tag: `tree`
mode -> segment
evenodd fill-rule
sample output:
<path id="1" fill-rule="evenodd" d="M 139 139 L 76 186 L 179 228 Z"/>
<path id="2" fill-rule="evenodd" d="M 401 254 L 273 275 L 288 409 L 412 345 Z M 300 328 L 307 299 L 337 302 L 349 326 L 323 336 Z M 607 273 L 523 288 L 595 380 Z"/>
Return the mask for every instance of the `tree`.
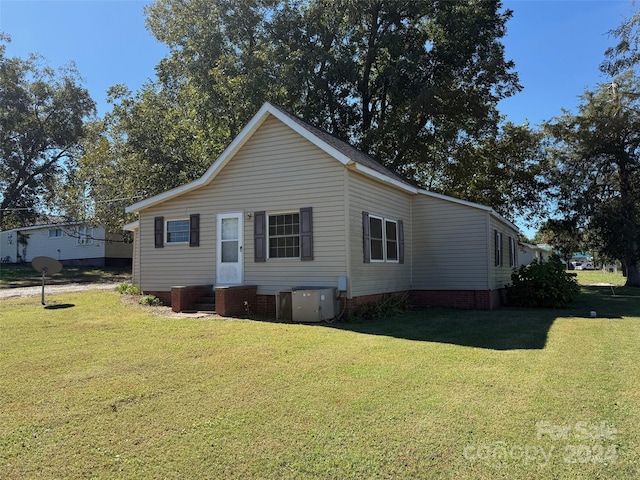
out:
<path id="1" fill-rule="evenodd" d="M 584 246 L 583 231 L 578 227 L 578 223 L 576 217 L 569 219 L 550 219 L 543 223 L 538 233 L 543 242 L 553 246 L 559 253 L 567 266 L 569 262 L 574 254 L 582 250 Z"/>
<path id="2" fill-rule="evenodd" d="M 389 167 L 442 191 L 445 187 L 438 183 L 443 165 L 448 163 L 456 146 L 497 135 L 500 118 L 496 108 L 499 101 L 519 91 L 517 75 L 512 71 L 514 64 L 504 59 L 504 48 L 500 41 L 512 12 L 502 11 L 499 0 L 431 2 L 367 0 L 248 0 L 232 2 L 228 0 L 159 0 L 147 8 L 147 24 L 157 39 L 169 45 L 171 55 L 158 66 L 162 86 L 190 86 L 201 99 L 202 117 L 208 119 L 210 125 L 228 125 L 229 136 L 234 136 L 265 100 L 281 105 L 315 125 L 351 143 Z"/>
<path id="3" fill-rule="evenodd" d="M 105 118 L 102 141 L 79 165 L 88 174 L 78 175 L 79 181 L 88 181 L 99 170 L 124 177 L 117 185 L 127 185 L 126 196 L 145 196 L 159 193 L 200 175 L 266 100 L 270 101 L 363 150 L 383 164 L 435 191 L 490 205 L 506 215 L 534 211 L 541 192 L 539 136 L 524 126 L 500 125 L 497 102 L 521 90 L 512 62 L 505 60 L 502 39 L 511 13 L 497 0 L 458 0 L 443 2 L 418 2 L 406 0 L 158 0 L 146 8 L 147 25 L 156 38 L 168 46 L 171 54 L 157 65 L 158 80 L 133 95 L 120 92 L 114 98 L 114 111 Z M 101 183 L 89 189 L 99 203 L 121 196 Z"/>
<path id="4" fill-rule="evenodd" d="M 26 60 L 5 57 L 5 45 L 0 43 L 0 229 L 20 225 L 34 218 L 48 197 L 52 197 L 59 176 L 64 175 L 65 163 L 80 155 L 79 143 L 84 134 L 84 119 L 95 111 L 95 106 L 86 89 L 81 87 L 78 72 L 72 66 L 56 71 L 41 65 L 42 59 L 33 55 Z M 8 37 L 2 37 L 0 41 L 9 41 Z"/>
<path id="5" fill-rule="evenodd" d="M 192 102 L 198 97 L 173 99 L 171 90 L 160 88 L 154 83 L 147 83 L 135 96 L 123 85 L 116 85 L 109 90 L 108 100 L 114 107 L 104 118 L 87 126 L 88 133 L 83 144 L 84 155 L 74 164 L 73 175 L 68 178 L 64 190 L 64 209 L 74 218 L 90 218 L 114 231 L 121 229 L 127 220 L 124 211 L 125 207 L 136 201 L 162 192 L 191 181 L 201 176 L 224 146 L 219 133 L 208 129 L 196 112 Z M 188 97 L 189 90 L 181 90 L 179 94 Z"/>
<path id="6" fill-rule="evenodd" d="M 624 21 L 619 27 L 609 32 L 610 34 L 618 39 L 618 43 L 613 47 L 608 48 L 605 52 L 605 59 L 600 66 L 601 71 L 613 77 L 622 73 L 630 69 L 634 69 L 640 62 L 640 10 Z"/>
<path id="7" fill-rule="evenodd" d="M 599 85 L 597 89 L 585 93 L 577 114 L 565 113 L 553 123 L 546 124 L 547 130 L 556 143 L 552 153 L 556 165 L 551 173 L 559 208 L 566 219 L 572 219 L 600 240 L 600 247 L 603 253 L 614 254 L 622 261 L 627 273 L 626 286 L 640 287 L 640 273 L 638 269 L 640 237 L 640 110 L 638 103 L 640 96 L 640 84 L 633 74 L 629 73 L 614 80 L 615 90 L 610 85 Z"/>
<path id="8" fill-rule="evenodd" d="M 517 217 L 532 221 L 542 216 L 541 206 L 545 200 L 548 187 L 544 174 L 548 169 L 548 159 L 544 148 L 543 133 L 531 130 L 528 125 L 515 125 L 507 122 L 500 129 L 498 135 L 491 135 L 479 140 L 461 142 L 452 153 L 452 158 L 441 167 L 441 171 L 435 185 L 426 185 L 430 189 L 438 189 L 458 198 L 478 203 L 490 205 L 504 217 L 513 221 Z"/>

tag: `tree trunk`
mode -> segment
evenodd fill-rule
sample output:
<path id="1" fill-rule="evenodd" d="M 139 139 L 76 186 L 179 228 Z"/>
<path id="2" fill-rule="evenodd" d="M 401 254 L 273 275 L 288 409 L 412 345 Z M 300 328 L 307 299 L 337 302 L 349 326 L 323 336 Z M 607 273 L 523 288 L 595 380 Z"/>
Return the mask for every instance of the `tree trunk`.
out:
<path id="1" fill-rule="evenodd" d="M 638 246 L 636 242 L 632 242 L 625 250 L 626 281 L 625 286 L 628 287 L 640 287 L 640 271 L 638 263 Z"/>

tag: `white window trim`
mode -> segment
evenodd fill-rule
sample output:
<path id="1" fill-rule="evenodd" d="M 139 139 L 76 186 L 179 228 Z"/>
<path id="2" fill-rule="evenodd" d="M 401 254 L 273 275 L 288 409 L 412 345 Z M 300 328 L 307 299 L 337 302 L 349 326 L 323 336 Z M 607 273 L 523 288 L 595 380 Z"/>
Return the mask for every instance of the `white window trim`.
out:
<path id="1" fill-rule="evenodd" d="M 370 252 L 370 263 L 385 263 L 386 259 L 386 250 L 385 245 L 386 241 L 385 236 L 385 226 L 384 217 L 379 216 L 371 214 L 369 214 L 369 238 L 370 246 L 369 244 Z M 382 239 L 382 259 L 373 259 L 373 246 L 371 243 L 374 239 L 371 226 L 371 219 L 376 219 L 381 221 Z M 376 241 L 380 239 L 375 238 Z"/>
<path id="2" fill-rule="evenodd" d="M 384 252 L 385 262 L 390 263 L 399 263 L 399 256 L 400 252 L 399 246 L 398 221 L 385 218 L 383 226 L 384 246 Z M 395 243 L 396 247 L 395 249 L 396 259 L 389 259 L 388 257 L 387 244 L 388 246 L 387 237 L 387 233 L 386 226 L 387 222 L 393 223 L 395 227 L 395 233 L 396 231 L 395 239 Z"/>
<path id="3" fill-rule="evenodd" d="M 164 239 L 164 245 L 182 245 L 189 244 L 190 224 L 190 218 L 175 218 L 173 219 L 169 219 L 165 220 Z M 169 241 L 169 231 L 168 227 L 169 223 L 174 222 L 185 222 L 189 225 L 187 229 L 187 240 L 183 241 Z"/>
<path id="4" fill-rule="evenodd" d="M 516 257 L 516 245 L 515 240 L 513 237 L 509 236 L 509 257 L 510 267 L 515 267 L 517 258 Z"/>
<path id="5" fill-rule="evenodd" d="M 48 238 L 53 239 L 62 238 L 64 235 L 64 233 L 61 228 L 49 228 L 48 233 Z M 52 232 L 55 232 L 53 231 L 58 232 L 59 230 L 60 234 L 61 235 L 51 235 Z"/>
<path id="6" fill-rule="evenodd" d="M 399 263 L 400 249 L 399 242 L 400 244 L 398 229 L 398 220 L 391 219 L 373 214 L 369 214 L 369 249 L 370 255 L 369 263 Z M 382 259 L 373 259 L 373 248 L 371 243 L 374 238 L 372 234 L 371 219 L 376 219 L 382 221 Z M 395 225 L 396 235 L 395 241 L 396 247 L 396 259 L 388 259 L 387 243 L 386 226 L 387 222 L 393 223 Z M 375 240 L 380 240 L 376 238 Z"/>
<path id="7" fill-rule="evenodd" d="M 501 231 L 496 231 L 494 238 L 495 244 L 495 252 L 496 258 L 494 264 L 498 267 L 503 266 L 503 235 Z"/>
<path id="8" fill-rule="evenodd" d="M 301 258 L 300 221 L 300 210 L 288 210 L 284 211 L 267 212 L 265 213 L 266 219 L 266 256 L 267 260 L 276 261 L 299 261 Z M 298 256 L 294 257 L 271 257 L 270 253 L 271 249 L 270 222 L 272 216 L 288 215 L 289 214 L 298 214 L 298 219 L 299 231 L 297 235 L 299 239 L 298 252 Z M 289 236 L 294 236 L 293 234 Z"/>
<path id="9" fill-rule="evenodd" d="M 93 228 L 91 227 L 82 226 L 77 228 L 77 236 L 78 234 L 77 243 L 79 245 L 93 245 L 94 240 L 93 237 Z"/>

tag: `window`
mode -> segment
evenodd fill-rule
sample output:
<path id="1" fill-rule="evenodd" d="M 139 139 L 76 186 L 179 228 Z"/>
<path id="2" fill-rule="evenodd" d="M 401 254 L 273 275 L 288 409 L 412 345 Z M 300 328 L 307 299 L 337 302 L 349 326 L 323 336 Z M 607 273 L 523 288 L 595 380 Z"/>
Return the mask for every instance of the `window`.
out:
<path id="1" fill-rule="evenodd" d="M 186 243 L 189 241 L 190 227 L 190 220 L 170 220 L 166 222 L 166 244 L 175 243 Z"/>
<path id="2" fill-rule="evenodd" d="M 267 258 L 297 258 L 301 261 L 314 261 L 313 246 L 313 207 L 303 207 L 297 211 L 286 213 L 278 213 L 268 214 L 264 211 L 254 212 L 254 262 L 266 262 Z"/>
<path id="3" fill-rule="evenodd" d="M 268 240 L 269 258 L 300 258 L 300 213 L 286 213 L 284 214 L 268 215 Z"/>
<path id="4" fill-rule="evenodd" d="M 509 257 L 510 267 L 515 267 L 516 263 L 516 255 L 515 240 L 513 237 L 509 237 Z"/>
<path id="5" fill-rule="evenodd" d="M 154 217 L 154 244 L 155 248 L 163 248 L 165 243 L 181 244 L 188 243 L 190 247 L 198 247 L 200 240 L 200 214 L 191 214 L 189 219 L 177 220 L 170 220 L 165 223 L 164 216 Z M 166 228 L 166 237 L 165 234 L 165 226 Z"/>
<path id="6" fill-rule="evenodd" d="M 52 228 L 54 229 L 49 229 L 49 235 L 48 233 L 49 238 L 58 238 L 63 236 L 62 229 L 58 228 Z"/>
<path id="7" fill-rule="evenodd" d="M 398 261 L 398 245 L 397 224 L 395 221 L 385 220 L 385 228 L 386 250 L 386 257 L 387 261 Z"/>
<path id="8" fill-rule="evenodd" d="M 494 233 L 495 253 L 494 251 L 495 259 L 495 266 L 500 266 L 503 264 L 502 255 L 502 233 L 495 230 Z"/>
<path id="9" fill-rule="evenodd" d="M 77 232 L 78 236 L 77 243 L 80 245 L 89 245 L 93 244 L 93 228 L 89 227 L 81 226 L 83 227 L 78 227 Z"/>
<path id="10" fill-rule="evenodd" d="M 377 262 L 393 262 L 404 263 L 404 245 L 403 224 L 401 220 L 390 220 L 363 212 L 364 252 L 364 263 Z"/>
<path id="11" fill-rule="evenodd" d="M 384 261 L 384 241 L 382 224 L 383 226 L 383 219 L 381 218 L 371 216 L 369 217 L 370 227 L 370 237 L 371 253 L 370 260 L 373 262 Z"/>

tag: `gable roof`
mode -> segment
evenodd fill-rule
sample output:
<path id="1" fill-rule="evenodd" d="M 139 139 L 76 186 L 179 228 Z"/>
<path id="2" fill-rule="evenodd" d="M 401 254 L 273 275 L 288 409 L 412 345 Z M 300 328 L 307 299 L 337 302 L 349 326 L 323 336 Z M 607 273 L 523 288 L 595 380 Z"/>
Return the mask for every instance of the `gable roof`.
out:
<path id="1" fill-rule="evenodd" d="M 421 189 L 408 180 L 352 146 L 323 130 L 311 125 L 298 117 L 274 105 L 267 102 L 260 109 L 238 135 L 201 177 L 189 183 L 148 198 L 127 207 L 125 211 L 129 213 L 136 213 L 188 192 L 209 184 L 238 151 L 252 136 L 269 116 L 273 116 L 303 137 L 345 166 L 384 183 L 388 184 L 414 195 L 425 195 L 482 210 L 487 212 L 509 225 L 518 230 L 516 226 L 502 217 L 490 207 Z"/>
<path id="2" fill-rule="evenodd" d="M 212 181 L 227 163 L 251 137 L 270 115 L 276 118 L 300 135 L 344 165 L 357 170 L 403 189 L 415 192 L 416 188 L 405 179 L 386 168 L 370 157 L 359 151 L 347 143 L 318 128 L 314 127 L 295 116 L 267 102 L 263 106 L 203 175 L 198 179 L 184 185 L 145 199 L 126 208 L 126 213 L 137 212 L 208 184 Z"/>

